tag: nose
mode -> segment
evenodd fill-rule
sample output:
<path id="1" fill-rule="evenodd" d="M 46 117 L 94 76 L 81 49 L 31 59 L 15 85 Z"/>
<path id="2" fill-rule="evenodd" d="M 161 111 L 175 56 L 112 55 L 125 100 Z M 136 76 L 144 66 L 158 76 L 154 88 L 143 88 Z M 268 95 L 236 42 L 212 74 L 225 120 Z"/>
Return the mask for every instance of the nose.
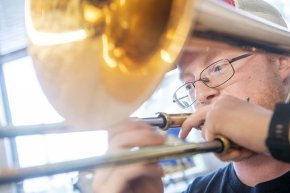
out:
<path id="1" fill-rule="evenodd" d="M 211 103 L 215 98 L 219 96 L 220 92 L 217 88 L 210 88 L 203 83 L 204 82 L 199 81 L 195 83 L 195 92 L 196 100 L 195 107 L 198 108 L 199 106 L 203 106 Z"/>

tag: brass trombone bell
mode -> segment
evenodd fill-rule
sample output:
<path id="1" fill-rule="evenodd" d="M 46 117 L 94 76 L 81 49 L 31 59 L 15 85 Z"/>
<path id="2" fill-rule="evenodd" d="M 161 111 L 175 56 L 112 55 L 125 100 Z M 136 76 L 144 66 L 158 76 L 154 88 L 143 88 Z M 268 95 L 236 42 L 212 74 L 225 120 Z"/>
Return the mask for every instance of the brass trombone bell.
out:
<path id="1" fill-rule="evenodd" d="M 191 15 L 192 1 L 186 1 L 180 2 L 171 0 L 165 1 L 148 0 L 144 1 L 134 0 L 107 0 L 103 1 L 83 0 L 79 1 L 71 0 L 27 0 L 26 5 L 26 22 L 27 30 L 30 40 L 29 52 L 35 64 L 35 69 L 43 89 L 53 106 L 70 124 L 80 127 L 100 128 L 104 129 L 123 120 L 131 114 L 150 96 L 167 71 L 172 68 L 172 64 L 180 51 L 190 28 L 191 19 L 184 19 Z M 111 121 L 114 116 L 114 123 Z"/>
<path id="2" fill-rule="evenodd" d="M 26 22 L 27 30 L 30 41 L 29 52 L 33 59 L 37 75 L 41 85 L 49 100 L 56 110 L 65 118 L 67 122 L 78 127 L 96 128 L 104 129 L 118 124 L 136 110 L 152 93 L 166 72 L 173 68 L 174 63 L 186 40 L 190 39 L 194 44 L 196 49 L 202 49 L 208 47 L 226 48 L 233 46 L 251 51 L 267 51 L 275 53 L 289 55 L 290 47 L 290 38 L 289 31 L 275 24 L 232 8 L 214 0 L 168 0 L 164 1 L 148 0 L 144 1 L 136 0 L 40 0 L 26 0 Z"/>

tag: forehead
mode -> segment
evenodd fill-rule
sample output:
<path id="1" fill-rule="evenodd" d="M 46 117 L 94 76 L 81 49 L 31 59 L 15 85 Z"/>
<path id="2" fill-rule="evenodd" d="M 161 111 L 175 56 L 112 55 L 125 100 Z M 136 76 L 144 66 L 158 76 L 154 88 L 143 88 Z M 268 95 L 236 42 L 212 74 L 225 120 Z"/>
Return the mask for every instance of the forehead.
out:
<path id="1" fill-rule="evenodd" d="M 195 51 L 188 49 L 184 49 L 180 56 L 177 64 L 179 68 L 180 69 L 182 70 L 189 66 L 193 66 L 196 68 L 200 67 L 198 66 L 203 66 L 209 63 L 218 57 L 219 53 L 216 51 L 211 50 L 207 51 L 202 51 L 198 50 L 197 52 L 195 49 Z"/>
<path id="2" fill-rule="evenodd" d="M 209 47 L 198 48 L 191 44 L 186 44 L 186 45 L 181 53 L 177 62 L 177 65 L 180 71 L 180 74 L 181 78 L 186 75 L 188 74 L 192 75 L 196 75 L 196 73 L 200 73 L 202 69 L 211 64 L 219 60 L 224 59 L 230 59 L 245 53 L 244 51 L 236 49 L 221 49 L 217 48 Z"/>

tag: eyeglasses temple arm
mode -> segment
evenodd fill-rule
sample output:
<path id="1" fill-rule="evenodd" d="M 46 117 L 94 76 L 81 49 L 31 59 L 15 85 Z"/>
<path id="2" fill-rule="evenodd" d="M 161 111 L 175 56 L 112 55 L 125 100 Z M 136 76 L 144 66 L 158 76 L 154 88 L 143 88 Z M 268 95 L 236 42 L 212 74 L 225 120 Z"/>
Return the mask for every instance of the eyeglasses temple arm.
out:
<path id="1" fill-rule="evenodd" d="M 253 54 L 249 53 L 247 54 L 245 54 L 234 58 L 230 60 L 231 63 L 239 60 L 250 56 Z"/>

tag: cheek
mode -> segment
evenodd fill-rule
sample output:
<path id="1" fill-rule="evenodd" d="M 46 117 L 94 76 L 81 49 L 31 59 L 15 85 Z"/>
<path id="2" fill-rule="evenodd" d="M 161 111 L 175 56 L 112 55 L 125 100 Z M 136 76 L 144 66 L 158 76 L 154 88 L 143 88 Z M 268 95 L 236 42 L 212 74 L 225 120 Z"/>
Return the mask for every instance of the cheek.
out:
<path id="1" fill-rule="evenodd" d="M 248 84 L 243 82 L 244 83 L 240 82 L 239 83 L 235 83 L 228 86 L 221 90 L 221 93 L 224 94 L 234 96 L 243 100 L 245 100 L 249 97 L 250 99 L 253 94 L 254 96 L 253 90 L 249 89 Z"/>
<path id="2" fill-rule="evenodd" d="M 276 102 L 284 100 L 283 99 L 283 87 L 281 81 L 276 77 L 258 77 L 255 75 L 251 75 L 243 78 L 241 77 L 237 77 L 233 83 L 222 90 L 222 93 L 232 95 L 239 98 L 243 100 L 245 100 L 249 97 L 250 98 L 250 102 L 253 103 L 258 104 L 267 108 L 272 109 L 274 106 Z"/>
<path id="3" fill-rule="evenodd" d="M 251 97 L 253 98 L 253 102 L 260 105 L 265 107 L 271 109 L 274 107 L 277 102 L 279 102 L 283 101 L 284 97 L 284 88 L 283 83 L 281 80 L 279 73 L 275 71 L 274 72 L 273 68 L 270 74 L 269 70 L 258 74 L 264 75 L 262 76 L 257 76 L 257 75 L 249 77 L 249 87 L 252 89 L 248 92 L 251 92 Z"/>
<path id="4" fill-rule="evenodd" d="M 255 91 L 255 92 L 253 96 L 255 100 L 255 103 L 270 109 L 273 109 L 276 103 L 278 102 L 282 102 L 284 98 L 284 91 L 282 83 L 276 79 L 275 78 L 272 82 L 268 81 L 267 84 L 260 84 Z"/>
<path id="5" fill-rule="evenodd" d="M 255 85 L 256 80 L 254 81 L 254 76 L 243 76 L 242 72 L 238 74 L 235 74 L 235 76 L 229 82 L 225 84 L 223 89 L 221 89 L 221 93 L 224 94 L 226 94 L 234 96 L 238 98 L 245 99 L 245 100 L 253 95 L 255 95 L 255 89 L 252 89 L 258 85 Z"/>

